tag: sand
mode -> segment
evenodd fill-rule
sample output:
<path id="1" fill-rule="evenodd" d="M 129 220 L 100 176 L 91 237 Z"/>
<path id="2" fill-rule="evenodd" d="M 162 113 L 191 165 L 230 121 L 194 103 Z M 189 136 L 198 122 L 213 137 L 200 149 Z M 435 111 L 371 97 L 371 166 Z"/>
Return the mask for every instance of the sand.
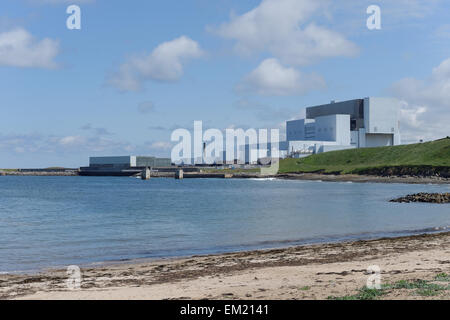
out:
<path id="1" fill-rule="evenodd" d="M 331 296 L 338 297 L 353 295 L 366 285 L 369 274 L 366 269 L 372 265 L 378 265 L 381 270 L 381 284 L 394 283 L 400 280 L 427 280 L 435 283 L 434 278 L 441 273 L 450 274 L 450 233 L 436 234 L 364 241 L 311 245 L 286 248 L 184 258 L 152 261 L 139 261 L 86 268 L 82 268 L 81 289 L 69 290 L 66 283 L 67 277 L 66 270 L 49 270 L 35 275 L 0 275 L 0 299 L 218 299 L 326 299 Z M 389 289 L 378 299 L 450 299 L 450 283 L 444 281 L 437 284 L 449 286 L 447 290 L 438 291 L 435 295 L 422 295 L 411 289 Z"/>

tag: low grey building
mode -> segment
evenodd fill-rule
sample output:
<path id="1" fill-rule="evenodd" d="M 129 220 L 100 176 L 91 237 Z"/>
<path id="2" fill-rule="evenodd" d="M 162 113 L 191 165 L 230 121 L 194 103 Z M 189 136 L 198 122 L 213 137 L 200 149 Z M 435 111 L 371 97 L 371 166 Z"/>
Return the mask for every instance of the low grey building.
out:
<path id="1" fill-rule="evenodd" d="M 154 169 L 170 167 L 171 165 L 171 159 L 167 158 L 160 158 L 149 156 L 107 156 L 103 157 L 89 157 L 89 167 L 84 167 L 80 168 L 80 175 L 95 176 L 131 176 L 139 173 L 146 168 Z"/>

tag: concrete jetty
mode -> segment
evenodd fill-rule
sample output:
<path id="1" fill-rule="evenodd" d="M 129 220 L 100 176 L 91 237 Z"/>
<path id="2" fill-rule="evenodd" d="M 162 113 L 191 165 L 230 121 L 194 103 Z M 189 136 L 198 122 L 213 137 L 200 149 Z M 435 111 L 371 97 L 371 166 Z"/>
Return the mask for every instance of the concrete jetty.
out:
<path id="1" fill-rule="evenodd" d="M 233 174 L 229 173 L 184 173 L 183 176 L 184 179 L 193 178 L 233 178 L 234 176 Z"/>

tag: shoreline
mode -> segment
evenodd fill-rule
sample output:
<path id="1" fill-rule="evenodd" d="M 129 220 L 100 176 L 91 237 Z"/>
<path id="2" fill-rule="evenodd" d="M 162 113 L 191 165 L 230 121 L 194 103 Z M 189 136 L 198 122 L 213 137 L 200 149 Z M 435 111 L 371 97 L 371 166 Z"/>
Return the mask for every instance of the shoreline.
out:
<path id="1" fill-rule="evenodd" d="M 384 281 L 389 282 L 417 279 L 431 280 L 437 274 L 450 272 L 450 232 L 442 232 L 409 236 L 295 246 L 273 249 L 255 250 L 177 258 L 126 261 L 117 263 L 106 263 L 96 266 L 82 267 L 83 280 L 81 290 L 69 290 L 66 286 L 67 275 L 65 270 L 49 270 L 34 274 L 0 274 L 0 299 L 24 298 L 29 299 L 325 299 L 329 296 L 342 296 L 354 293 L 364 285 L 367 277 L 367 267 L 374 264 L 380 266 Z M 387 299 L 402 297 L 408 299 L 421 298 L 403 291 L 395 292 L 386 295 Z M 450 291 L 443 291 L 437 297 L 442 299 L 442 294 L 448 300 Z M 310 289 L 298 290 L 306 287 Z"/>
<path id="2" fill-rule="evenodd" d="M 405 176 L 380 176 L 368 175 L 346 174 L 339 175 L 331 174 L 305 173 L 279 173 L 275 175 L 268 176 L 255 173 L 227 173 L 185 173 L 183 178 L 188 179 L 202 178 L 203 179 L 262 179 L 273 178 L 281 180 L 294 180 L 311 181 L 334 182 L 372 183 L 390 183 L 413 184 L 450 184 L 450 179 L 433 176 L 427 177 Z M 3 176 L 82 176 L 75 172 L 25 172 L 13 171 L 5 172 L 0 172 L 0 177 Z M 175 173 L 156 172 L 151 175 L 151 178 L 175 178 Z"/>
<path id="3" fill-rule="evenodd" d="M 283 250 L 291 248 L 349 243 L 363 241 L 369 241 L 383 239 L 393 239 L 426 235 L 437 235 L 448 232 L 450 235 L 450 226 L 445 227 L 438 227 L 399 231 L 366 233 L 360 235 L 332 236 L 325 238 L 320 237 L 316 238 L 307 238 L 299 240 L 295 240 L 265 241 L 251 244 L 229 247 L 227 249 L 219 248 L 200 250 L 204 252 L 199 252 L 182 254 L 182 253 L 163 256 L 153 256 L 130 258 L 122 258 L 100 261 L 91 261 L 77 264 L 80 268 L 87 269 L 106 267 L 111 267 L 121 265 L 134 265 L 138 264 L 187 259 L 201 257 L 218 256 L 223 255 L 244 253 L 268 251 L 269 250 Z M 0 271 L 0 276 L 5 275 L 32 276 L 47 272 L 61 271 L 66 265 L 59 264 L 52 266 L 43 266 L 35 269 L 6 271 Z"/>
<path id="4" fill-rule="evenodd" d="M 450 179 L 446 178 L 436 177 L 420 177 L 406 176 L 402 177 L 396 176 L 378 176 L 364 175 L 348 174 L 340 175 L 328 174 L 306 173 L 287 173 L 283 174 L 278 174 L 276 177 L 280 179 L 293 180 L 307 180 L 312 181 L 335 182 L 343 182 L 366 183 L 393 183 L 416 184 L 450 184 Z"/>

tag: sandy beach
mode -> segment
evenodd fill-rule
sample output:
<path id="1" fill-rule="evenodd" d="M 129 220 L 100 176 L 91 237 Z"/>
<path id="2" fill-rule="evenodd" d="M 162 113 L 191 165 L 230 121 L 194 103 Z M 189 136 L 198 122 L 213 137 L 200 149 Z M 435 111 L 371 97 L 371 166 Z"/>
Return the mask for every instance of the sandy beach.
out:
<path id="1" fill-rule="evenodd" d="M 351 242 L 300 246 L 281 249 L 275 249 L 152 261 L 138 261 L 82 268 L 81 289 L 68 290 L 66 270 L 49 270 L 35 275 L 0 275 L 0 299 L 311 299 L 354 298 L 366 284 L 370 274 L 367 270 L 368 266 L 378 265 L 381 271 L 382 294 L 376 297 L 380 299 L 450 299 L 450 233 L 434 234 Z"/>

